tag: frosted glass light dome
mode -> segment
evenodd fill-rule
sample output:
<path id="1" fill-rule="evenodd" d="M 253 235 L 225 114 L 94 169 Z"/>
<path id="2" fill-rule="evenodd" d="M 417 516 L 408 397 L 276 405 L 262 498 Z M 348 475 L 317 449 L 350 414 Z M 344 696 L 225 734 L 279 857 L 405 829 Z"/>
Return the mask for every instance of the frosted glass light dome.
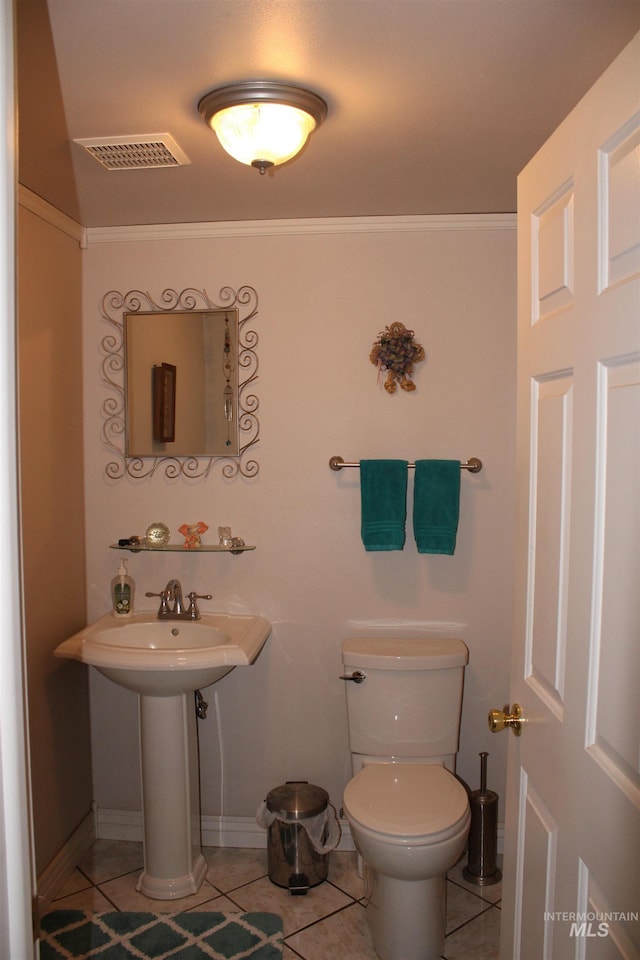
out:
<path id="1" fill-rule="evenodd" d="M 317 125 L 310 115 L 299 109 L 281 104 L 266 103 L 234 106 L 221 111 L 212 118 L 211 124 L 223 148 L 238 161 L 250 165 L 257 160 L 264 160 L 275 165 L 280 164 L 294 156 L 303 148 L 309 134 Z"/>
<path id="2" fill-rule="evenodd" d="M 269 167 L 281 164 L 292 158 L 302 149 L 309 135 L 326 118 L 327 105 L 318 95 L 298 87 L 273 82 L 255 81 L 221 88 L 205 96 L 199 104 L 199 111 L 209 126 L 213 129 L 225 151 L 243 164 L 255 166 L 263 173 Z"/>

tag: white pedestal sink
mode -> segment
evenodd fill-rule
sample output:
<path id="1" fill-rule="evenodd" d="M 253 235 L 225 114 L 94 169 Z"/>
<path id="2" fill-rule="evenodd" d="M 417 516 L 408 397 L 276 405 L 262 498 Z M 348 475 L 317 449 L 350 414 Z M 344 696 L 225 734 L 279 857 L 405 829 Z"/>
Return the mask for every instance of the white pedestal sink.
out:
<path id="1" fill-rule="evenodd" d="M 207 866 L 201 851 L 198 758 L 194 691 L 221 679 L 236 666 L 252 664 L 271 633 L 271 624 L 263 618 L 244 615 L 203 615 L 199 621 L 158 620 L 154 613 L 141 613 L 121 622 L 108 613 L 58 646 L 54 652 L 57 657 L 76 659 L 95 667 L 109 679 L 139 694 L 140 758 L 143 807 L 144 867 L 136 888 L 150 898 L 165 900 L 182 898 L 197 891 L 205 875 Z"/>

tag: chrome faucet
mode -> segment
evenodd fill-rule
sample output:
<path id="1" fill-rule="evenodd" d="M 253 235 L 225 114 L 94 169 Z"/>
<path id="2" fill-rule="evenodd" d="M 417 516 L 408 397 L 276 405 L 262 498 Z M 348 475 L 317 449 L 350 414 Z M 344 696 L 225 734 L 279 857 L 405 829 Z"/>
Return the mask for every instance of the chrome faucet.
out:
<path id="1" fill-rule="evenodd" d="M 200 614 L 197 603 L 197 599 L 211 599 L 212 595 L 199 595 L 192 591 L 188 594 L 189 606 L 185 610 L 182 587 L 180 581 L 172 578 L 161 593 L 146 592 L 146 597 L 160 597 L 160 604 L 157 615 L 157 619 L 180 620 L 190 620 L 195 621 L 200 619 Z"/>
<path id="2" fill-rule="evenodd" d="M 180 581 L 176 579 L 171 579 L 167 584 L 164 592 L 165 592 L 168 601 L 173 601 L 172 615 L 177 618 L 182 618 L 184 613 L 183 597 L 182 588 Z"/>

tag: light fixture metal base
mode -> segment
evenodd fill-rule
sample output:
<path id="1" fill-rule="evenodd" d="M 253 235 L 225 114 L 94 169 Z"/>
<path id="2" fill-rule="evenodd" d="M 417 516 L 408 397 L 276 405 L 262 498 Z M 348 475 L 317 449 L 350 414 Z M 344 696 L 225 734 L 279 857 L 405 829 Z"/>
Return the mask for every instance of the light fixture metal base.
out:
<path id="1" fill-rule="evenodd" d="M 265 174 L 267 169 L 274 167 L 274 163 L 272 161 L 264 160 L 252 160 L 251 166 L 258 169 L 261 175 Z"/>
<path id="2" fill-rule="evenodd" d="M 204 96 L 198 104 L 198 111 L 208 125 L 213 115 L 221 110 L 234 105 L 253 103 L 279 103 L 288 105 L 304 111 L 313 117 L 317 128 L 327 116 L 327 105 L 322 97 L 310 90 L 288 83 L 273 81 L 246 81 L 217 88 Z"/>

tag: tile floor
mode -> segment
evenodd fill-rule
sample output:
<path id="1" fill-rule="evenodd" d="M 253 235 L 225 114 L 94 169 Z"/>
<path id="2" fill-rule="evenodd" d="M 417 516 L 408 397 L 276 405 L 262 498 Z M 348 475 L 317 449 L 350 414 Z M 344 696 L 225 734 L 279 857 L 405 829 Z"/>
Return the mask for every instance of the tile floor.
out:
<path id="1" fill-rule="evenodd" d="M 344 960 L 377 960 L 371 941 L 362 900 L 364 887 L 357 874 L 355 853 L 335 851 L 330 855 L 328 880 L 312 889 L 306 896 L 293 896 L 270 881 L 267 874 L 267 855 L 265 849 L 204 848 L 209 868 L 205 881 L 197 894 L 176 902 L 150 900 L 135 891 L 135 884 L 142 865 L 142 845 L 136 842 L 97 840 L 51 906 L 52 910 L 66 906 L 96 912 L 114 910 L 144 910 L 172 913 L 188 910 L 242 911 L 259 910 L 275 912 L 283 918 L 285 934 L 284 960 L 326 960 L 332 956 Z M 449 874 L 447 897 L 447 932 L 444 957 L 448 960 L 499 960 L 499 948 L 501 884 L 479 887 L 467 883 L 461 875 L 464 859 Z"/>

